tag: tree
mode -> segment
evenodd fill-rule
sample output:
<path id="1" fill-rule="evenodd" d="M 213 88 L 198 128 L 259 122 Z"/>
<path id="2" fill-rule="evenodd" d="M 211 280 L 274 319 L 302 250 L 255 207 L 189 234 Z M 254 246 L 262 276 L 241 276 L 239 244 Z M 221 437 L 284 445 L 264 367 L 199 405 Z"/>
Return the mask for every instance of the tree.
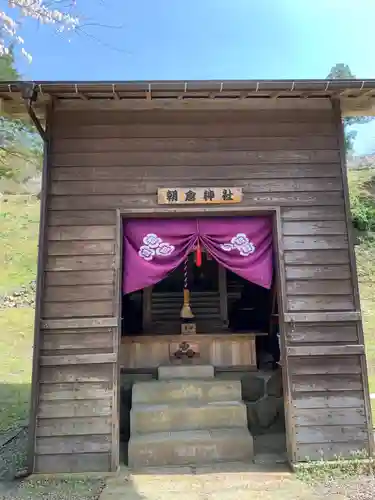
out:
<path id="1" fill-rule="evenodd" d="M 12 81 L 19 80 L 20 76 L 14 66 L 14 62 L 13 47 L 10 47 L 7 54 L 0 56 L 0 81 Z"/>
<path id="2" fill-rule="evenodd" d="M 354 74 L 350 70 L 349 66 L 343 63 L 337 63 L 336 65 L 332 67 L 330 72 L 327 77 L 329 79 L 352 79 L 356 78 Z"/>
<path id="3" fill-rule="evenodd" d="M 0 178 L 17 178 L 24 181 L 27 176 L 23 177 L 23 173 L 31 169 L 26 167 L 32 165 L 38 170 L 41 165 L 41 158 L 42 142 L 39 136 L 35 131 L 33 126 L 26 120 L 16 120 L 9 117 L 0 115 Z M 7 54 L 0 56 L 0 81 L 18 80 L 20 76 L 14 65 L 13 49 L 11 46 Z"/>
<path id="4" fill-rule="evenodd" d="M 21 52 L 31 61 L 31 56 L 24 47 L 24 40 L 18 35 L 21 24 L 22 18 L 31 18 L 38 22 L 45 24 L 53 24 L 59 32 L 74 30 L 78 27 L 79 23 L 78 16 L 74 15 L 76 4 L 75 0 L 68 1 L 64 0 L 8 0 L 9 10 L 8 14 L 4 11 L 0 10 L 0 56 L 7 55 L 11 46 L 16 44 L 21 45 Z"/>
<path id="5" fill-rule="evenodd" d="M 345 129 L 345 142 L 347 153 L 352 152 L 354 147 L 354 142 L 357 135 L 356 131 L 348 128 L 354 125 L 364 124 L 369 122 L 373 119 L 372 117 L 358 116 L 351 117 L 345 117 L 343 121 Z M 356 77 L 352 72 L 347 64 L 342 63 L 338 63 L 331 68 L 330 72 L 327 77 L 327 79 L 355 79 Z"/>

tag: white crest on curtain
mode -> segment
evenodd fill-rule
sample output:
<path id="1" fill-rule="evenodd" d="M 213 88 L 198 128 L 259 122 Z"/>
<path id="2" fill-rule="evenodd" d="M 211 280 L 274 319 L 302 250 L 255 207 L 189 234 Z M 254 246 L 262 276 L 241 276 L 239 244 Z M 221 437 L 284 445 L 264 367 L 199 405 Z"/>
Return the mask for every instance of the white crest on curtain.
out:
<path id="1" fill-rule="evenodd" d="M 148 233 L 143 239 L 144 244 L 139 248 L 138 255 L 142 258 L 147 261 L 151 261 L 156 257 L 154 256 L 166 257 L 172 254 L 175 249 L 175 247 L 169 243 L 164 241 L 154 233 Z"/>
<path id="2" fill-rule="evenodd" d="M 220 245 L 221 249 L 228 252 L 235 250 L 239 251 L 240 255 L 245 257 L 255 252 L 256 249 L 254 245 L 248 238 L 245 233 L 237 233 L 237 235 L 233 237 L 229 243 L 225 243 Z"/>

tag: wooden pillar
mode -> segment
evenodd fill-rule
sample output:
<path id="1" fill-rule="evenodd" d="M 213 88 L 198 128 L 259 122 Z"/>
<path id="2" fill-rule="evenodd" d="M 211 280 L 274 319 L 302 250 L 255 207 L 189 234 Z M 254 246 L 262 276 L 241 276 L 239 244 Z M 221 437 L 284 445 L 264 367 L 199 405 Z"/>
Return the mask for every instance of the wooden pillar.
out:
<path id="1" fill-rule="evenodd" d="M 148 333 L 151 327 L 152 323 L 152 291 L 153 287 L 151 286 L 144 289 L 143 292 L 143 331 Z"/>
<path id="2" fill-rule="evenodd" d="M 220 307 L 220 315 L 224 326 L 227 327 L 228 325 L 228 310 L 227 287 L 227 273 L 226 269 L 222 266 L 218 264 L 218 279 L 219 285 Z"/>

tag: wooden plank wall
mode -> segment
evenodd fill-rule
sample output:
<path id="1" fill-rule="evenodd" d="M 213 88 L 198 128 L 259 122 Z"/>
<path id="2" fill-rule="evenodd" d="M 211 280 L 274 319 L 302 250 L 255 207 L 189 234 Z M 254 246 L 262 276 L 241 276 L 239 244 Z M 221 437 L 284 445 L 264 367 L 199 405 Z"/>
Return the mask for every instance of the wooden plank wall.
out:
<path id="1" fill-rule="evenodd" d="M 47 228 L 48 246 L 42 312 L 45 327 L 42 331 L 42 344 L 35 469 L 38 473 L 76 470 L 107 470 L 116 467 L 116 426 L 117 410 L 114 396 L 117 376 L 114 366 L 117 359 L 117 330 L 113 318 L 116 312 L 115 209 L 157 208 L 156 194 L 158 186 L 241 186 L 244 191 L 243 207 L 281 206 L 286 279 L 286 308 L 289 313 L 335 312 L 342 314 L 354 308 L 337 134 L 330 103 L 306 101 L 306 109 L 282 109 L 249 111 L 89 111 L 90 103 L 86 101 L 87 111 L 56 111 L 54 118 Z M 345 453 L 368 445 L 362 375 L 357 354 L 348 356 L 296 356 L 288 358 L 293 418 L 290 433 L 293 459 L 301 460 L 307 455 L 316 457 L 320 448 L 331 455 L 335 450 Z M 297 324 L 287 329 L 287 347 L 304 345 L 331 346 L 340 343 L 359 343 L 354 323 L 315 324 Z"/>
<path id="2" fill-rule="evenodd" d="M 79 322 L 75 328 L 70 328 L 71 324 L 67 323 L 64 329 L 60 328 L 61 319 L 42 322 L 41 339 L 39 397 L 36 432 L 34 468 L 36 472 L 50 473 L 57 472 L 96 472 L 112 470 L 112 447 L 113 405 L 115 382 L 114 369 L 116 365 L 115 344 L 117 340 L 117 328 L 79 328 Z"/>
<path id="3" fill-rule="evenodd" d="M 358 342 L 356 324 L 336 324 L 322 323 L 290 326 L 288 330 L 288 344 L 292 346 L 307 346 L 306 352 L 311 351 L 318 346 L 326 346 L 326 354 L 318 356 L 290 356 L 288 360 L 293 398 L 293 416 L 295 427 L 296 443 L 295 456 L 297 461 L 311 460 L 324 458 L 331 459 L 338 455 L 349 457 L 351 452 L 368 450 L 369 445 L 366 414 L 360 358 L 359 354 L 334 356 L 328 354 L 330 345 L 339 346 Z"/>
<path id="4" fill-rule="evenodd" d="M 198 334 L 191 336 L 184 336 L 185 341 L 197 345 L 199 352 L 199 363 L 214 365 L 215 368 L 224 369 L 229 369 L 234 368 L 238 370 L 256 370 L 256 354 L 255 335 L 238 335 L 234 334 L 229 337 L 227 336 L 211 334 L 204 335 Z M 151 368 L 156 369 L 161 365 L 172 365 L 170 348 L 177 350 L 182 337 L 174 335 L 169 336 L 144 336 L 123 338 L 120 348 L 119 360 L 121 367 L 127 370 L 132 369 L 144 369 Z"/>

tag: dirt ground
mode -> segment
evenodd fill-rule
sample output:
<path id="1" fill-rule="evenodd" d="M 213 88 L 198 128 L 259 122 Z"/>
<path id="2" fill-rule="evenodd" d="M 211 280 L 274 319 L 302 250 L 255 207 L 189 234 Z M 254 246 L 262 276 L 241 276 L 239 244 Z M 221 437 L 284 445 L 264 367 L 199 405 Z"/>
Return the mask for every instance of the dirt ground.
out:
<path id="1" fill-rule="evenodd" d="M 141 473 L 133 474 L 124 466 L 115 478 L 73 478 L 63 479 L 53 478 L 45 479 L 34 477 L 19 481 L 12 480 L 15 473 L 25 467 L 27 432 L 23 431 L 19 436 L 5 447 L 0 449 L 0 500 L 219 500 L 249 500 L 253 498 L 263 500 L 375 500 L 375 477 L 343 477 L 308 484 L 300 480 L 283 464 L 222 464 L 215 466 L 194 468 L 184 467 L 165 469 L 150 469 Z"/>
<path id="2" fill-rule="evenodd" d="M 375 478 L 361 477 L 334 480 L 310 485 L 301 481 L 294 475 L 284 470 L 268 470 L 263 466 L 232 467 L 222 465 L 215 470 L 202 468 L 193 471 L 188 468 L 171 471 L 151 471 L 141 474 L 132 474 L 122 471 L 118 477 L 107 479 L 82 478 L 76 479 L 44 479 L 32 478 L 22 481 L 0 481 L 0 500 L 177 500 L 248 500 L 254 498 L 262 500 L 373 500 L 375 496 Z"/>
<path id="3" fill-rule="evenodd" d="M 131 474 L 124 469 L 119 477 L 108 480 L 106 488 L 102 492 L 100 500 L 176 500 L 248 500 L 254 498 L 261 500 L 316 500 L 320 499 L 339 500 L 375 500 L 375 478 L 341 479 L 337 482 L 333 481 L 309 485 L 301 481 L 282 464 L 275 465 L 233 464 L 214 467 L 203 467 L 195 469 L 183 468 L 166 471 L 150 470 L 143 474 Z"/>

